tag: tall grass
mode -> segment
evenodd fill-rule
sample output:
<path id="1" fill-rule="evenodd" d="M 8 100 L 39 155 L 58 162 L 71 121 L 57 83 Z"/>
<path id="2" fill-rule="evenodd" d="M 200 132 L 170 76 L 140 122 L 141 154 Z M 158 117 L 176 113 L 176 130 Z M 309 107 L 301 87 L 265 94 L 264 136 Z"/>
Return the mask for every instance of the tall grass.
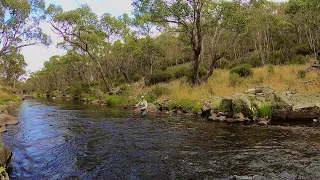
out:
<path id="1" fill-rule="evenodd" d="M 283 65 L 281 66 L 273 66 L 274 70 L 272 76 L 269 75 L 268 66 L 256 68 L 253 68 L 253 75 L 242 79 L 241 83 L 235 87 L 231 87 L 229 78 L 230 74 L 230 70 L 217 69 L 209 79 L 208 82 L 198 86 L 193 86 L 188 83 L 185 83 L 180 80 L 175 80 L 168 83 L 161 83 L 157 85 L 169 89 L 170 93 L 161 95 L 161 96 L 157 98 L 167 98 L 173 100 L 182 100 L 186 99 L 201 102 L 213 96 L 218 96 L 220 97 L 228 95 L 232 93 L 241 93 L 257 85 L 262 85 L 269 86 L 278 91 L 294 90 L 299 93 L 316 94 L 320 94 L 320 85 L 301 86 L 301 82 L 317 79 L 319 78 L 316 72 L 311 72 L 303 79 L 296 76 L 299 70 L 308 68 L 310 65 Z M 157 86 L 145 86 L 141 83 L 136 83 L 131 91 L 134 96 L 148 92 L 149 92 Z"/>

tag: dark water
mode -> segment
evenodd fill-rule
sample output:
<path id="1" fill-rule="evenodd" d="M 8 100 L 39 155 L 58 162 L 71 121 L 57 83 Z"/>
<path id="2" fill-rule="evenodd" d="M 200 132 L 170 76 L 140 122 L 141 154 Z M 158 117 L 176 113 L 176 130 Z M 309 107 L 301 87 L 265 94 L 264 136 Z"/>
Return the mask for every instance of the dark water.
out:
<path id="1" fill-rule="evenodd" d="M 83 105 L 70 102 L 35 100 L 25 100 L 22 105 L 18 114 L 20 122 L 19 126 L 8 126 L 8 132 L 3 135 L 3 140 L 14 152 L 12 179 L 128 179 L 132 180 L 141 179 L 280 179 L 320 179 L 320 127 L 312 124 L 290 126 L 276 125 L 264 127 L 255 126 L 229 125 L 222 123 L 213 123 L 197 118 L 154 116 L 149 115 L 146 119 L 139 119 L 137 113 L 129 110 L 115 109 L 106 107 Z"/>

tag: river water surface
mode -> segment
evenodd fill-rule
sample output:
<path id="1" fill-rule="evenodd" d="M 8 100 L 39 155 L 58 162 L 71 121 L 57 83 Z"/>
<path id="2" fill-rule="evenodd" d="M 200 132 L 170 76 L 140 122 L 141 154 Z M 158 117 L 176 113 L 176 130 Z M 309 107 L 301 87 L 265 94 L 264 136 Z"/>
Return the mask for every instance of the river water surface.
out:
<path id="1" fill-rule="evenodd" d="M 317 124 L 292 125 L 248 126 L 237 124 L 213 123 L 199 118 L 191 117 L 179 117 L 159 115 L 151 115 L 141 120 L 138 113 L 130 110 L 117 109 L 101 106 L 77 104 L 71 101 L 25 100 L 17 114 L 21 123 L 14 126 L 8 126 L 8 132 L 3 134 L 3 142 L 13 150 L 13 171 L 11 175 L 11 179 L 113 179 L 128 179 L 132 180 L 143 179 L 153 180 L 160 179 L 320 179 L 320 128 Z"/>

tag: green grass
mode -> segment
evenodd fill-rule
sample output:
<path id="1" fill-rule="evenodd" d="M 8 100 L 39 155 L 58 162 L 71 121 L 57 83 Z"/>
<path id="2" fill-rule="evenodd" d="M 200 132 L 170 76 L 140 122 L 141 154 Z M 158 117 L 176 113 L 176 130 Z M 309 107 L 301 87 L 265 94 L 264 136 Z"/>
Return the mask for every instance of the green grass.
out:
<path id="1" fill-rule="evenodd" d="M 273 113 L 273 109 L 271 105 L 267 104 L 264 104 L 262 105 L 258 108 L 256 112 L 254 112 L 254 115 L 260 117 L 267 117 L 271 118 Z"/>
<path id="2" fill-rule="evenodd" d="M 190 111 L 196 114 L 199 112 L 202 106 L 199 102 L 192 100 L 188 100 L 184 99 L 186 100 L 178 100 L 170 101 L 168 104 L 168 108 L 171 110 L 175 108 L 181 108 L 186 111 Z"/>
<path id="3" fill-rule="evenodd" d="M 11 101 L 12 102 L 18 102 L 22 100 L 18 97 L 11 95 L 8 96 L 0 97 L 0 105 L 4 105 Z"/>
<path id="4" fill-rule="evenodd" d="M 107 96 L 106 96 L 105 100 L 110 106 L 114 106 L 129 105 L 135 104 L 138 102 L 134 99 L 123 96 L 109 95 Z"/>

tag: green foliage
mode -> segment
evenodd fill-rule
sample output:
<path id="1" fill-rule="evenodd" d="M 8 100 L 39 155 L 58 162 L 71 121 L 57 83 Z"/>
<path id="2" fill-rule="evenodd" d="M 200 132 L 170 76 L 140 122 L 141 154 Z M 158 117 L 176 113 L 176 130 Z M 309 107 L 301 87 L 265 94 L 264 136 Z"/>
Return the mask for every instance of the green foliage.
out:
<path id="1" fill-rule="evenodd" d="M 293 58 L 291 63 L 294 64 L 305 64 L 307 62 L 307 58 L 303 55 L 295 55 Z"/>
<path id="2" fill-rule="evenodd" d="M 170 110 L 177 109 L 181 109 L 188 112 L 189 111 L 190 111 L 196 114 L 201 110 L 202 105 L 196 101 L 192 100 L 173 100 L 168 103 L 168 107 Z"/>
<path id="3" fill-rule="evenodd" d="M 117 106 L 124 105 L 128 104 L 129 101 L 127 97 L 121 96 L 111 95 L 113 96 L 108 95 L 108 97 L 107 95 L 105 99 L 106 103 L 107 103 L 111 106 Z"/>
<path id="4" fill-rule="evenodd" d="M 182 65 L 170 67 L 166 70 L 168 73 L 173 74 L 173 75 L 175 79 L 178 79 L 182 77 L 190 77 L 192 73 L 190 66 L 186 64 Z"/>
<path id="5" fill-rule="evenodd" d="M 0 97 L 0 105 L 4 105 L 8 103 L 9 102 L 18 102 L 22 100 L 18 97 L 11 95 L 7 95 L 9 96 Z"/>
<path id="6" fill-rule="evenodd" d="M 148 93 L 145 98 L 145 99 L 149 104 L 149 102 L 152 103 L 156 101 L 158 97 L 156 94 L 151 92 L 152 93 Z"/>
<path id="7" fill-rule="evenodd" d="M 226 69 L 230 68 L 231 65 L 229 60 L 225 58 L 221 58 L 220 60 L 216 62 L 215 66 L 218 68 L 222 69 Z"/>
<path id="8" fill-rule="evenodd" d="M 254 112 L 254 116 L 259 117 L 267 117 L 271 118 L 273 114 L 273 109 L 271 105 L 267 104 L 263 104 L 259 107 L 258 108 L 256 112 Z"/>
<path id="9" fill-rule="evenodd" d="M 298 44 L 295 48 L 296 54 L 299 55 L 305 55 L 303 56 L 310 54 L 314 53 L 313 52 L 311 48 L 310 50 L 310 46 L 306 43 L 302 44 Z"/>
<path id="10" fill-rule="evenodd" d="M 252 67 L 251 65 L 247 64 L 242 64 L 244 65 L 240 65 L 231 69 L 230 74 L 236 73 L 237 74 L 241 77 L 247 77 L 252 75 L 253 74 Z"/>
<path id="11" fill-rule="evenodd" d="M 158 96 L 158 97 L 164 95 L 171 93 L 170 92 L 168 88 L 159 86 L 157 86 L 153 88 L 152 91 L 152 92 Z"/>
<path id="12" fill-rule="evenodd" d="M 297 74 L 298 78 L 303 79 L 306 77 L 307 72 L 304 70 L 298 70 Z"/>
<path id="13" fill-rule="evenodd" d="M 147 94 L 146 97 L 145 96 L 147 102 L 151 102 L 152 103 L 154 102 L 161 96 L 169 93 L 169 89 L 165 87 L 157 86 L 153 88 L 152 91 Z"/>
<path id="14" fill-rule="evenodd" d="M 275 72 L 274 67 L 273 65 L 269 65 L 267 69 L 268 77 L 272 77 L 273 76 Z"/>
<path id="15" fill-rule="evenodd" d="M 239 74 L 235 73 L 231 73 L 229 77 L 229 84 L 231 87 L 235 87 L 241 84 L 242 82 L 242 81 Z"/>
<path id="16" fill-rule="evenodd" d="M 156 83 L 166 82 L 170 81 L 173 77 L 173 74 L 169 72 L 163 71 L 159 71 L 151 75 L 147 78 L 147 84 L 149 85 L 158 84 Z"/>

